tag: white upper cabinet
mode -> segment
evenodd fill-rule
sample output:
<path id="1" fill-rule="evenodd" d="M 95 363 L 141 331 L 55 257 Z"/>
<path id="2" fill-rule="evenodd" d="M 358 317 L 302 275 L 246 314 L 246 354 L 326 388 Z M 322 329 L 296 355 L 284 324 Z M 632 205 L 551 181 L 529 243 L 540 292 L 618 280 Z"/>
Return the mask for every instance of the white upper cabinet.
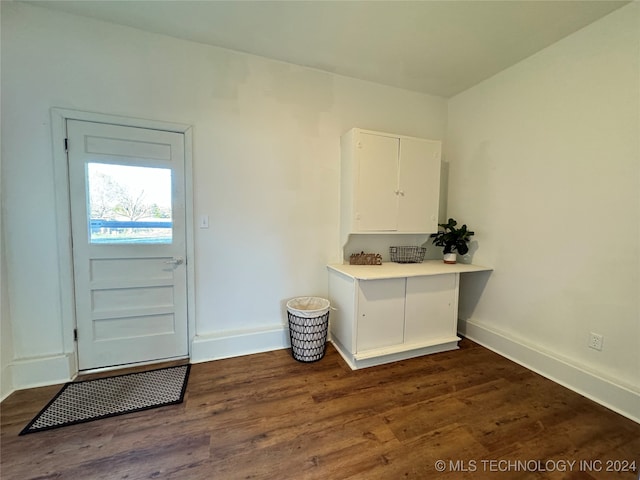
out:
<path id="1" fill-rule="evenodd" d="M 341 136 L 341 154 L 342 158 L 341 181 L 342 232 L 344 241 L 349 233 L 431 233 L 437 231 L 440 178 L 441 142 L 398 135 L 357 129 L 353 129 Z"/>

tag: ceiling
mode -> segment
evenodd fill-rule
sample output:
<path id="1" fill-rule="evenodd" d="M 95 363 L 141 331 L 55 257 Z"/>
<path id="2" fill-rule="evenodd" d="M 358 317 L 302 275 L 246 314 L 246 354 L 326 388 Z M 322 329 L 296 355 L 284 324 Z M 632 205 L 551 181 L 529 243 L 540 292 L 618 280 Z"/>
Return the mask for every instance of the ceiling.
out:
<path id="1" fill-rule="evenodd" d="M 511 0 L 437 1 L 269 1 L 201 1 L 186 0 L 152 1 L 130 0 L 126 1 L 100 0 L 63 1 L 47 0 L 28 3 L 180 38 L 266 57 L 382 84 L 445 97 L 455 95 L 540 50 L 629 2 L 608 0 L 532 1 Z"/>

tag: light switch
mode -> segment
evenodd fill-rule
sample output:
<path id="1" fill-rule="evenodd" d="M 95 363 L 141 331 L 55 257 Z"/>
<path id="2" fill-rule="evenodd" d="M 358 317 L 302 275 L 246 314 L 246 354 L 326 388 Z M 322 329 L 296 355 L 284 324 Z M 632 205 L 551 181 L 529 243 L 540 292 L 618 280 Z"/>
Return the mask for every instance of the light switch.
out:
<path id="1" fill-rule="evenodd" d="M 202 229 L 209 228 L 209 216 L 207 215 L 201 215 L 200 218 L 199 227 Z"/>

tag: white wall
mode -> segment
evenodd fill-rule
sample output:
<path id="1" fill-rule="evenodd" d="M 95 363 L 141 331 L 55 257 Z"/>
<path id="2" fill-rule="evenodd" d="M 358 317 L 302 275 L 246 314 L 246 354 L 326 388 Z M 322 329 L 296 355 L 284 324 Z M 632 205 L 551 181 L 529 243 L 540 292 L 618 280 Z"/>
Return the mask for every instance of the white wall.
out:
<path id="1" fill-rule="evenodd" d="M 345 130 L 358 127 L 442 140 L 446 122 L 446 100 L 368 83 L 253 56 L 64 14 L 25 4 L 2 2 L 2 135 L 7 267 L 14 353 L 19 362 L 64 355 L 63 324 L 60 299 L 71 292 L 62 291 L 57 260 L 55 194 L 52 159 L 50 107 L 58 107 L 194 125 L 194 215 L 210 214 L 210 229 L 195 231 L 196 329 L 199 359 L 247 352 L 243 333 L 283 330 L 285 300 L 298 295 L 327 295 L 326 262 L 340 260 L 339 229 L 339 137 Z"/>
<path id="2" fill-rule="evenodd" d="M 3 220 L 4 214 L 4 201 L 0 206 L 0 401 L 13 391 L 13 383 L 12 372 L 10 366 L 13 359 L 13 353 L 12 330 L 9 312 L 8 291 L 6 265 L 6 260 L 4 250 L 5 245 Z M 2 183 L 1 168 L 0 169 L 0 195 L 3 189 Z"/>
<path id="3" fill-rule="evenodd" d="M 13 383 L 12 374 L 10 366 L 13 359 L 13 345 L 11 323 L 9 312 L 7 273 L 6 268 L 4 223 L 5 209 L 4 201 L 0 201 L 0 401 L 13 391 Z M 0 137 L 0 200 L 3 200 L 4 180 L 2 165 L 2 158 L 4 150 L 2 148 L 2 140 Z M 0 133 L 2 130 L 1 117 L 0 119 Z M 2 99 L 0 96 L 0 110 Z M 0 66 L 0 76 L 1 74 L 1 64 Z"/>
<path id="4" fill-rule="evenodd" d="M 448 214 L 469 224 L 476 232 L 478 247 L 472 261 L 496 267 L 490 277 L 471 279 L 461 288 L 463 316 L 470 319 L 462 329 L 526 364 L 555 359 L 549 366 L 536 368 L 640 420 L 640 139 L 640 6 L 637 2 L 619 10 L 494 77 L 450 99 L 446 145 L 450 165 Z M 600 352 L 586 347 L 590 331 L 604 335 L 604 348 Z M 611 391 L 597 391 L 602 382 L 616 387 L 620 398 L 607 397 Z M 561 378 L 565 366 L 576 378 Z M 591 376 L 592 382 L 577 380 L 580 375 Z"/>

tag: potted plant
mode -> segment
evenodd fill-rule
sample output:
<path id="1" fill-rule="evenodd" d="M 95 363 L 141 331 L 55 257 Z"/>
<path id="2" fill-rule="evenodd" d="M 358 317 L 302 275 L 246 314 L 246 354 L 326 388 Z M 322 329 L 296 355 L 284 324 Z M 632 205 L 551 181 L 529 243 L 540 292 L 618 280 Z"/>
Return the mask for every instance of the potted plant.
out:
<path id="1" fill-rule="evenodd" d="M 437 224 L 444 229 L 430 235 L 433 239 L 433 245 L 444 247 L 443 251 L 445 263 L 456 264 L 456 251 L 464 256 L 469 250 L 468 243 L 475 232 L 468 230 L 466 223 L 457 229 L 457 221 L 450 217 L 447 224 Z"/>

